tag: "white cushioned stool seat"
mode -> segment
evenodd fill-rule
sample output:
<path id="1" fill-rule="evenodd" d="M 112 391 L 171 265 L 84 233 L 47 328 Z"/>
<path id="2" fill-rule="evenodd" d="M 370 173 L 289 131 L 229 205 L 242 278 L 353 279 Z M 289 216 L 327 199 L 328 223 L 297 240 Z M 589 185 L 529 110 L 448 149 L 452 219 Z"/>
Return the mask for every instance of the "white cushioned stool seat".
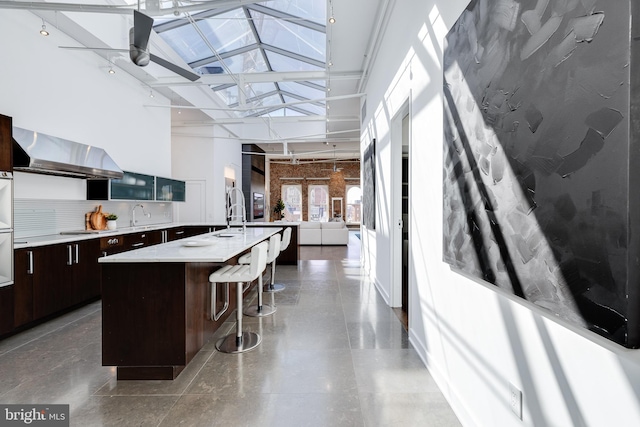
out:
<path id="1" fill-rule="evenodd" d="M 262 317 L 270 315 L 276 312 L 277 309 L 274 304 L 270 305 L 263 304 L 263 288 L 262 273 L 258 278 L 258 285 L 257 289 L 258 297 L 258 302 L 257 306 L 252 306 L 248 307 L 244 310 L 244 314 L 255 317 Z M 270 237 L 268 246 L 266 263 L 272 265 L 280 251 L 280 238 L 279 234 L 275 234 Z M 242 256 L 238 261 L 241 264 L 250 264 L 252 258 L 251 253 Z"/>
<path id="2" fill-rule="evenodd" d="M 261 338 L 258 334 L 251 332 L 242 332 L 242 313 L 244 282 L 249 284 L 254 280 L 259 279 L 259 287 L 262 288 L 262 273 L 266 267 L 266 261 L 268 245 L 267 242 L 262 242 L 252 248 L 251 252 L 252 256 L 250 265 L 242 265 L 224 266 L 209 276 L 209 281 L 214 287 L 219 283 L 237 282 L 236 292 L 236 331 L 235 335 L 228 335 L 217 342 L 216 347 L 220 352 L 237 353 L 248 351 L 260 344 Z M 212 317 L 213 313 L 215 301 L 212 301 Z"/>

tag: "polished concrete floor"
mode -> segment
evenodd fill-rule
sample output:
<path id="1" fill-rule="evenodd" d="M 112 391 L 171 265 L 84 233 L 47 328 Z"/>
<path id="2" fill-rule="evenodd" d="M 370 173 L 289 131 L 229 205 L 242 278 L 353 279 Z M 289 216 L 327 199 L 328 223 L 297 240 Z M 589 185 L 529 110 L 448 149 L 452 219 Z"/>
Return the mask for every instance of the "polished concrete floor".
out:
<path id="1" fill-rule="evenodd" d="M 72 426 L 456 426 L 460 424 L 430 375 L 408 341 L 407 335 L 399 320 L 361 273 L 359 265 L 359 240 L 352 234 L 349 247 L 302 247 L 300 266 L 278 266 L 276 280 L 287 285 L 286 290 L 275 295 L 276 314 L 265 318 L 245 318 L 245 328 L 261 333 L 262 342 L 257 349 L 243 354 L 226 354 L 216 351 L 213 342 L 206 345 L 175 381 L 116 381 L 114 368 L 101 366 L 101 304 L 97 302 L 0 342 L 0 403 L 23 403 L 70 404 Z M 221 332 L 233 331 L 234 324 L 230 319 Z M 247 298 L 255 299 L 253 291 Z"/>

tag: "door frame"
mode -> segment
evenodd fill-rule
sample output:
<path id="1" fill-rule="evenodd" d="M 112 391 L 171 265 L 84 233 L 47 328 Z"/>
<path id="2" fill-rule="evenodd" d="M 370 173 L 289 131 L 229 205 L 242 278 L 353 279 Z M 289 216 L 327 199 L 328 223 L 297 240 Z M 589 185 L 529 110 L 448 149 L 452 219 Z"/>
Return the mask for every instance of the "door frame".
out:
<path id="1" fill-rule="evenodd" d="M 391 196 L 392 200 L 391 207 L 392 221 L 390 229 L 390 233 L 392 248 L 392 258 L 390 300 L 390 307 L 402 307 L 402 266 L 403 239 L 402 220 L 402 165 L 403 147 L 402 130 L 403 120 L 407 115 L 409 118 L 408 131 L 409 159 L 411 159 L 410 155 L 411 147 L 411 93 L 396 114 L 392 117 L 390 130 L 391 144 Z M 409 204 L 409 211 L 412 209 Z"/>

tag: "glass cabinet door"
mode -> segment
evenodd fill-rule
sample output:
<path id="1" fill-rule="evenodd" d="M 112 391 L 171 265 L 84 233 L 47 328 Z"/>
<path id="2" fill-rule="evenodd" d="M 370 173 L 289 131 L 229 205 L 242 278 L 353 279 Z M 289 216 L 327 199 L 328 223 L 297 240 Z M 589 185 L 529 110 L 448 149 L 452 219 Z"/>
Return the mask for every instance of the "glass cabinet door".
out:
<path id="1" fill-rule="evenodd" d="M 120 179 L 111 179 L 111 200 L 154 200 L 155 178 L 156 177 L 147 175 L 124 171 L 124 176 Z"/>
<path id="2" fill-rule="evenodd" d="M 177 180 L 159 177 L 157 177 L 156 184 L 156 200 L 161 201 L 176 201 L 183 202 L 186 200 L 185 189 L 185 182 Z"/>

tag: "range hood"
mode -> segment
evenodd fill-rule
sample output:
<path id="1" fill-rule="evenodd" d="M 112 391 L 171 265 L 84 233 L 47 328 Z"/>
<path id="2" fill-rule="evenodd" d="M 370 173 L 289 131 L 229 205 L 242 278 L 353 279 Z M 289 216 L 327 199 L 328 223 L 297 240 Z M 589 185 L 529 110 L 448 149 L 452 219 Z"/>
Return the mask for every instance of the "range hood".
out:
<path id="1" fill-rule="evenodd" d="M 13 126 L 13 148 L 14 170 L 82 178 L 123 178 L 123 172 L 103 149 L 24 129 Z"/>

